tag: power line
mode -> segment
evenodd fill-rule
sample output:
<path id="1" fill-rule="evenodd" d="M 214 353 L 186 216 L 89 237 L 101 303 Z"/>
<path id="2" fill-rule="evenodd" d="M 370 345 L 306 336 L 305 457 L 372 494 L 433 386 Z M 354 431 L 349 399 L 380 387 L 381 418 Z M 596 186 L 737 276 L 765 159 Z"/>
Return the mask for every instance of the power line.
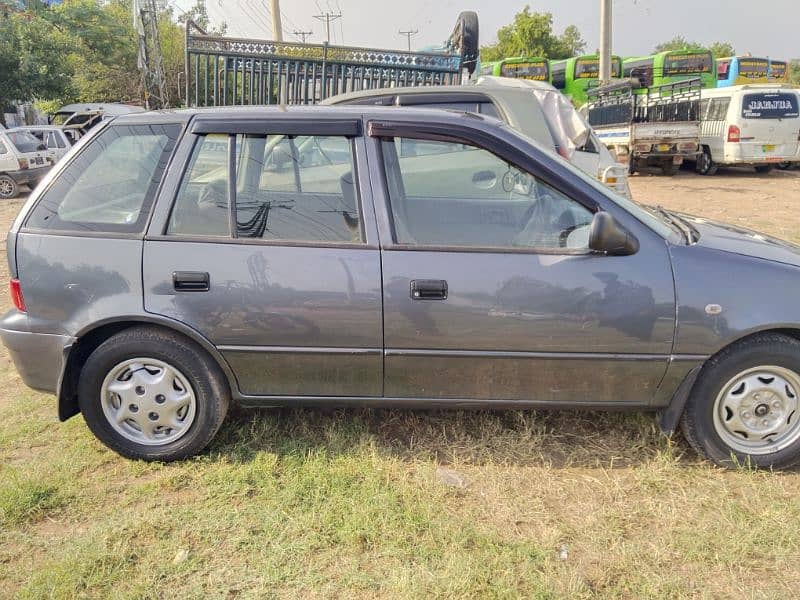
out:
<path id="1" fill-rule="evenodd" d="M 411 50 L 411 37 L 418 34 L 420 32 L 419 31 L 415 29 L 413 30 L 402 30 L 398 31 L 399 36 L 400 35 L 404 35 L 407 37 L 408 49 L 409 53 Z"/>
<path id="2" fill-rule="evenodd" d="M 306 43 L 306 38 L 309 36 L 313 35 L 313 31 L 302 31 L 294 30 L 292 33 L 297 37 L 302 39 L 302 43 Z"/>
<path id="3" fill-rule="evenodd" d="M 318 15 L 314 15 L 314 18 L 319 20 L 325 22 L 326 26 L 326 42 L 330 44 L 330 26 L 331 22 L 342 18 L 341 12 L 337 13 L 325 12 Z"/>

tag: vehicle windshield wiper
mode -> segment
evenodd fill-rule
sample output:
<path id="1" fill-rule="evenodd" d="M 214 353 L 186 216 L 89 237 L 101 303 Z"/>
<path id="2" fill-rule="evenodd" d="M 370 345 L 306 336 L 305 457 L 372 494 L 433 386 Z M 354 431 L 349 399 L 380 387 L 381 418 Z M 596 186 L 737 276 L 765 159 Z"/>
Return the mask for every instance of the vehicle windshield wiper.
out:
<path id="1" fill-rule="evenodd" d="M 671 224 L 676 227 L 686 239 L 687 243 L 691 244 L 695 241 L 694 236 L 694 231 L 681 219 L 678 216 L 674 215 L 659 205 L 654 209 Z"/>

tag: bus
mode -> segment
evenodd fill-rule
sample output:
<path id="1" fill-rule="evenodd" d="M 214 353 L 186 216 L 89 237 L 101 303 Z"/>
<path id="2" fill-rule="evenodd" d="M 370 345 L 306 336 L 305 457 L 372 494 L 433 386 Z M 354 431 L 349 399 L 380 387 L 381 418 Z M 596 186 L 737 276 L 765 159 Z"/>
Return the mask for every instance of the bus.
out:
<path id="1" fill-rule="evenodd" d="M 551 84 L 572 99 L 573 103 L 577 106 L 581 106 L 588 101 L 587 90 L 598 85 L 599 81 L 599 54 L 572 57 L 564 60 L 550 61 Z M 618 56 L 612 56 L 611 74 L 612 78 L 620 78 L 622 74 L 622 59 Z"/>
<path id="2" fill-rule="evenodd" d="M 770 60 L 766 58 L 747 56 L 736 56 L 716 59 L 717 87 L 729 87 L 735 85 L 762 83 L 767 83 L 771 81 L 770 70 Z"/>
<path id="3" fill-rule="evenodd" d="M 714 67 L 715 62 L 711 53 L 706 51 L 695 51 L 681 50 L 679 51 L 666 51 L 644 57 L 628 58 L 623 61 L 623 72 L 625 77 L 638 78 L 642 88 L 656 87 L 667 84 L 692 78 L 700 78 L 702 88 L 717 88 L 717 79 Z"/>
<path id="4" fill-rule="evenodd" d="M 550 71 L 548 59 L 537 57 L 512 57 L 481 65 L 480 71 L 480 75 L 498 76 L 548 82 L 550 81 Z"/>
<path id="5" fill-rule="evenodd" d="M 788 84 L 789 78 L 788 61 L 770 60 L 770 73 L 769 71 L 770 82 Z"/>

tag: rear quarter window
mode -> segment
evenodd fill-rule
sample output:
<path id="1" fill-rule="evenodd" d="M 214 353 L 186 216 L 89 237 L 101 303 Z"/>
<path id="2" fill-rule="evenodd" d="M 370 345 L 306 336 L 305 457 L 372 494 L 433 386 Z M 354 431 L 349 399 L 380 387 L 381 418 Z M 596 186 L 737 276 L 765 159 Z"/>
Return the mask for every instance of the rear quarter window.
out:
<path id="1" fill-rule="evenodd" d="M 32 210 L 25 225 L 30 228 L 79 232 L 142 233 L 159 183 L 181 130 L 179 124 L 153 124 L 149 125 L 112 125 L 102 131 L 59 173 Z"/>
<path id="2" fill-rule="evenodd" d="M 798 94 L 790 92 L 777 92 L 773 93 L 752 93 L 743 95 L 742 104 L 742 117 L 746 119 L 774 119 L 797 118 L 800 113 L 798 109 Z"/>

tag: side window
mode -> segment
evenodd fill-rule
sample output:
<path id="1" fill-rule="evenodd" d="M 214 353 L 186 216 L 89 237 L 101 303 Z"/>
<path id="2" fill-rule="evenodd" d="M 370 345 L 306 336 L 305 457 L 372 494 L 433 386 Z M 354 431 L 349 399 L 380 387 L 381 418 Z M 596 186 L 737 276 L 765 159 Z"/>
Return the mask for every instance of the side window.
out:
<path id="1" fill-rule="evenodd" d="M 7 149 L 3 141 L 0 141 L 0 154 L 5 154 L 7 153 Z"/>
<path id="2" fill-rule="evenodd" d="M 471 147 L 467 152 L 462 144 L 443 142 L 431 142 L 395 138 L 383 140 L 382 145 L 396 242 L 409 245 L 487 248 L 523 248 L 573 251 L 588 250 L 588 230 L 593 215 L 590 210 L 540 181 L 536 177 L 483 149 Z M 411 140 L 419 147 L 429 144 L 437 147 L 450 146 L 450 152 L 402 155 L 400 149 Z"/>
<path id="3" fill-rule="evenodd" d="M 226 236 L 230 235 L 229 184 L 228 153 L 229 149 L 229 136 L 225 134 L 208 134 L 199 138 L 193 150 L 189 165 L 180 187 L 170 218 L 168 229 L 168 234 L 175 234 L 211 236 Z"/>
<path id="4" fill-rule="evenodd" d="M 156 125 L 116 125 L 108 127 L 93 139 L 59 174 L 42 196 L 28 218 L 26 225 L 33 228 L 74 231 L 137 233 L 143 231 L 152 202 L 166 164 L 181 130 L 179 124 L 160 124 Z"/>
<path id="5" fill-rule="evenodd" d="M 706 119 L 714 121 L 723 121 L 726 119 L 728 110 L 730 103 L 730 98 L 713 98 L 710 102 Z"/>
<path id="6" fill-rule="evenodd" d="M 227 236 L 273 240 L 327 242 L 361 242 L 363 238 L 351 139 L 343 136 L 248 135 L 207 135 L 198 142 L 171 215 L 168 234 Z M 235 143 L 237 156 L 235 162 L 235 228 L 230 227 L 228 143 Z M 215 152 L 212 147 L 222 148 L 221 152 Z"/>
<path id="7" fill-rule="evenodd" d="M 702 99 L 700 103 L 700 111 L 699 115 L 701 120 L 706 120 L 707 118 L 710 101 L 709 99 Z"/>

